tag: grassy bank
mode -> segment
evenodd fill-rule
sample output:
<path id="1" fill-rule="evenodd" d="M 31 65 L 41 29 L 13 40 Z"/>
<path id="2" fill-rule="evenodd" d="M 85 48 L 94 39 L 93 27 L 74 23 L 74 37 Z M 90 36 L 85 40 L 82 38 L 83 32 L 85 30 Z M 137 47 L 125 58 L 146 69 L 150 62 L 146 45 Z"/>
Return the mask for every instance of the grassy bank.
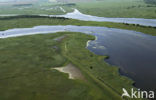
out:
<path id="1" fill-rule="evenodd" d="M 0 20 L 0 29 L 1 31 L 4 30 L 15 28 L 24 28 L 36 26 L 41 25 L 71 25 L 88 26 L 102 26 L 112 28 L 126 29 L 131 30 L 137 31 L 152 35 L 156 35 L 156 28 L 140 26 L 136 25 L 128 24 L 117 23 L 105 22 L 99 22 L 83 21 L 75 20 L 71 19 L 57 18 L 45 18 L 47 17 L 43 18 L 14 18 L 14 17 L 9 19 L 8 21 L 7 17 L 5 21 L 5 19 L 1 17 Z"/>
<path id="2" fill-rule="evenodd" d="M 121 100 L 122 87 L 129 89 L 132 87 L 132 81 L 124 77 L 121 77 L 118 73 L 118 68 L 114 67 L 107 64 L 103 61 L 105 57 L 103 56 L 98 56 L 92 53 L 86 49 L 86 42 L 95 38 L 92 36 L 79 33 L 66 33 L 62 33 L 41 35 L 24 36 L 20 37 L 3 39 L 0 39 L 0 50 L 1 54 L 0 59 L 0 99 L 3 100 L 47 100 L 51 99 L 56 100 L 112 100 Z M 58 67 L 62 66 L 68 63 L 72 63 L 81 70 L 83 74 L 87 81 L 79 80 L 72 80 L 68 79 L 68 75 L 55 70 L 51 70 L 51 68 Z M 62 36 L 65 36 L 65 38 L 59 41 L 55 39 Z"/>

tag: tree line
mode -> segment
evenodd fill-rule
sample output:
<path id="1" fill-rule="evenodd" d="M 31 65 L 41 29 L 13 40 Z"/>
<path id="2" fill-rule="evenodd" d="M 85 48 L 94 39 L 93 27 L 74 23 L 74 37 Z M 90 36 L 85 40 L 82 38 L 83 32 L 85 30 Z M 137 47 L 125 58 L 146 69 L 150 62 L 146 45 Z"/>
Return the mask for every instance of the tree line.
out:
<path id="1" fill-rule="evenodd" d="M 66 20 L 64 19 L 68 19 L 70 18 L 60 17 L 51 17 L 47 16 L 33 15 L 18 15 L 16 16 L 10 16 L 0 17 L 0 20 L 8 20 L 22 18 L 44 18 L 57 19 L 61 19 Z"/>

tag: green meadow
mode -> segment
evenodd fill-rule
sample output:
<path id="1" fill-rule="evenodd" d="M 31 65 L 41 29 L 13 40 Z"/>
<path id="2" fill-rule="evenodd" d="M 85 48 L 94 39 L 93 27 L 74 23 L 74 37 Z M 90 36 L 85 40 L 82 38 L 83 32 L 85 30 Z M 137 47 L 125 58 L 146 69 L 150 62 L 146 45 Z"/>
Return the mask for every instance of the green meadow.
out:
<path id="1" fill-rule="evenodd" d="M 0 61 L 0 99 L 3 100 L 63 100 L 121 100 L 122 88 L 131 88 L 133 82 L 127 78 L 119 75 L 117 67 L 111 66 L 104 62 L 105 56 L 99 56 L 92 53 L 86 49 L 86 43 L 88 40 L 92 40 L 96 39 L 92 36 L 79 33 L 62 32 L 62 33 L 51 34 L 41 35 L 35 35 L 16 37 L 14 38 L 0 39 L 0 54 L 1 52 Z M 68 74 L 62 73 L 56 70 L 53 70 L 50 68 L 61 67 L 69 63 L 71 63 L 79 69 L 83 74 L 85 80 L 76 79 L 72 80 L 68 78 Z M 63 40 L 57 41 L 55 39 L 60 37 L 64 36 Z"/>
<path id="2" fill-rule="evenodd" d="M 101 0 L 99 1 L 82 3 L 78 3 L 77 6 L 78 9 L 83 13 L 97 16 L 106 17 L 122 17 L 139 18 L 156 18 L 156 5 L 148 4 L 143 1 L 145 0 Z"/>
<path id="3" fill-rule="evenodd" d="M 65 6 L 60 5 L 51 3 L 51 4 L 46 3 L 41 5 L 39 4 L 34 4 L 31 6 L 21 6 L 5 5 L 0 5 L 0 14 L 4 15 L 7 14 L 16 14 L 25 15 L 40 14 L 50 14 L 52 15 L 65 14 L 68 12 L 72 12 L 73 10 L 72 11 L 71 7 Z M 64 12 L 59 8 L 61 7 L 66 11 Z"/>
<path id="4" fill-rule="evenodd" d="M 35 14 L 48 14 L 52 15 L 63 14 L 70 12 L 74 11 L 73 10 L 72 8 L 75 8 L 79 10 L 83 13 L 97 16 L 106 17 L 118 17 L 143 18 L 156 18 L 156 5 L 154 5 L 151 3 L 147 3 L 143 0 L 93 0 L 89 2 L 85 2 L 85 0 L 84 1 L 84 2 L 65 3 L 57 3 L 49 2 L 51 3 L 43 2 L 40 4 L 37 3 L 30 6 L 23 6 L 5 5 L 0 5 L 0 14 L 30 14 L 28 15 Z M 58 7 L 62 7 L 66 12 L 64 12 Z"/>

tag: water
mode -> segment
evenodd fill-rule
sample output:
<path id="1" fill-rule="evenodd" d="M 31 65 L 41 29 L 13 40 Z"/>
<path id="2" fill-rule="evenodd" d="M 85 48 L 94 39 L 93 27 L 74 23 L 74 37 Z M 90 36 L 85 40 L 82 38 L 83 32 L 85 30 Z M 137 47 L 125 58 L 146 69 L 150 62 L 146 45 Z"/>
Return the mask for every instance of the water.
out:
<path id="1" fill-rule="evenodd" d="M 146 90 L 152 90 L 156 89 L 156 72 L 155 74 L 156 68 L 156 37 L 154 36 L 147 35 L 139 32 L 120 29 L 102 27 L 88 26 L 74 26 L 70 25 L 64 26 L 57 25 L 59 26 L 38 26 L 31 28 L 10 29 L 5 31 L 0 31 L 0 38 L 14 37 L 18 36 L 34 34 L 39 34 L 52 33 L 66 31 L 76 32 L 80 32 L 93 35 L 97 37 L 97 39 L 89 42 L 88 49 L 96 54 L 101 55 L 108 55 L 111 57 L 107 60 L 106 61 L 110 64 L 112 64 L 117 66 L 121 68 L 121 74 L 125 75 L 131 78 L 135 81 L 136 81 L 136 86 L 139 88 Z"/>
<path id="2" fill-rule="evenodd" d="M 76 9 L 75 8 L 74 12 L 70 13 L 68 13 L 65 15 L 55 15 L 57 17 L 63 17 L 75 19 L 86 21 L 93 21 L 104 22 L 108 22 L 123 23 L 134 24 L 138 24 L 144 26 L 149 26 L 156 27 L 156 19 L 151 19 L 137 18 L 114 18 L 100 17 L 88 15 L 84 14 L 80 12 Z M 54 16 L 54 15 L 50 15 L 53 16 Z"/>
<path id="3" fill-rule="evenodd" d="M 136 18 L 114 18 L 100 17 L 88 15 L 84 14 L 80 12 L 79 12 L 76 8 L 73 12 L 65 14 L 66 15 L 51 15 L 41 14 L 38 16 L 42 16 L 57 17 L 62 17 L 75 19 L 79 20 L 88 21 L 93 21 L 104 22 L 108 22 L 123 23 L 134 24 L 138 24 L 144 26 L 149 26 L 156 27 L 156 19 L 152 19 Z M 9 14 L 7 15 L 0 15 L 1 16 L 18 16 L 18 14 Z"/>

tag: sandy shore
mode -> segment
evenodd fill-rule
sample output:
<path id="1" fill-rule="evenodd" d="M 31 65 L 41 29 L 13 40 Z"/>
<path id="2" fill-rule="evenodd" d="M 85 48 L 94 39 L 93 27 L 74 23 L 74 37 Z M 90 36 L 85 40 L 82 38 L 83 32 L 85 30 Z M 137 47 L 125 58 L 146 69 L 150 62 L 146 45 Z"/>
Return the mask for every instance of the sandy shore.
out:
<path id="1" fill-rule="evenodd" d="M 63 67 L 53 68 L 51 68 L 57 70 L 61 72 L 69 74 L 69 79 L 79 79 L 84 80 L 84 76 L 82 74 L 80 70 L 73 65 L 71 64 L 69 64 Z"/>

